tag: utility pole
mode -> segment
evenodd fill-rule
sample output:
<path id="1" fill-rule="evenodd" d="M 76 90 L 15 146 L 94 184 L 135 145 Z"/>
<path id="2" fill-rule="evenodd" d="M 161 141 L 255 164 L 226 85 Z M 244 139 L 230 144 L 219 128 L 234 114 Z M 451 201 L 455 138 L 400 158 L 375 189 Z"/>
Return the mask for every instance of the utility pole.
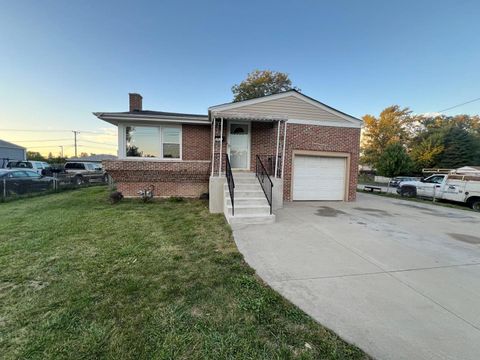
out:
<path id="1" fill-rule="evenodd" d="M 63 159 L 64 155 L 64 148 L 63 150 L 64 146 L 62 145 L 58 147 L 62 148 L 61 149 L 61 156 Z"/>
<path id="2" fill-rule="evenodd" d="M 77 134 L 81 133 L 78 131 L 72 131 L 74 134 L 74 142 L 75 154 L 75 158 L 77 158 Z"/>

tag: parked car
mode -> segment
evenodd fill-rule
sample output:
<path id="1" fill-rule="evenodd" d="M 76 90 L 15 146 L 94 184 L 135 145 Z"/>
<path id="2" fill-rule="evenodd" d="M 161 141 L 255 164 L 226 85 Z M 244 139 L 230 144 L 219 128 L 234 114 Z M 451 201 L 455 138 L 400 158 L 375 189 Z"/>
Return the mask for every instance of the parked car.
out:
<path id="1" fill-rule="evenodd" d="M 7 164 L 6 168 L 9 169 L 30 169 L 38 173 L 38 174 L 42 174 L 42 170 L 49 168 L 51 166 L 47 163 L 42 161 L 38 161 L 28 160 L 26 161 L 9 161 Z"/>
<path id="2" fill-rule="evenodd" d="M 63 164 L 51 164 L 50 166 L 42 170 L 42 175 L 47 176 L 55 177 L 61 174 L 66 174 L 66 172 Z"/>
<path id="3" fill-rule="evenodd" d="M 408 197 L 417 197 L 415 196 L 430 198 L 443 199 L 452 201 L 465 203 L 476 211 L 480 211 L 480 176 L 475 175 L 452 173 L 446 174 L 438 174 L 432 175 L 420 181 L 406 181 L 401 183 L 397 190 L 400 195 Z"/>
<path id="4" fill-rule="evenodd" d="M 404 181 L 413 181 L 417 180 L 416 178 L 412 177 L 402 176 L 398 176 L 400 177 L 395 177 L 390 180 L 389 182 L 389 186 L 392 187 L 398 187 L 401 182 Z"/>
<path id="5" fill-rule="evenodd" d="M 108 176 L 102 169 L 98 164 L 89 162 L 67 162 L 64 167 L 66 173 L 72 175 L 72 180 L 74 184 L 80 185 L 84 183 L 95 182 L 108 182 Z"/>
<path id="6" fill-rule="evenodd" d="M 54 179 L 51 177 L 46 177 L 39 174 L 36 171 L 29 169 L 22 170 L 18 169 L 0 169 L 0 193 L 8 195 L 17 194 L 25 194 L 31 192 L 45 191 L 52 188 Z"/>

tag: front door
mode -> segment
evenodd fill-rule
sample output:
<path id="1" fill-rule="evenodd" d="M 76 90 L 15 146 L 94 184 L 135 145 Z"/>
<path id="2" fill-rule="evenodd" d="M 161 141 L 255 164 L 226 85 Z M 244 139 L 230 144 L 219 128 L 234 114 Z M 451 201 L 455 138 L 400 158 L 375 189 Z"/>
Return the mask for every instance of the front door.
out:
<path id="1" fill-rule="evenodd" d="M 229 138 L 228 138 L 230 162 L 232 169 L 249 169 L 250 147 L 250 123 L 235 123 L 231 122 L 229 125 Z"/>

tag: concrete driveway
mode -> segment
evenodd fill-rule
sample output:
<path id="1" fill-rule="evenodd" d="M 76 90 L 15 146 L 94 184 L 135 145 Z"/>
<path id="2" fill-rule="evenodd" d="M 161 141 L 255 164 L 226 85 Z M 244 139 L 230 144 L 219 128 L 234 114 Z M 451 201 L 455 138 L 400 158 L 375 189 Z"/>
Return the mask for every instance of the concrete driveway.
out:
<path id="1" fill-rule="evenodd" d="M 270 225 L 250 225 L 234 229 L 234 237 L 238 247 L 247 261 L 267 283 L 322 324 L 334 331 L 346 340 L 357 345 L 372 356 L 381 359 L 480 359 L 480 214 L 467 211 L 358 193 L 358 199 L 356 203 L 311 202 L 292 203 L 277 212 L 277 223 Z"/>

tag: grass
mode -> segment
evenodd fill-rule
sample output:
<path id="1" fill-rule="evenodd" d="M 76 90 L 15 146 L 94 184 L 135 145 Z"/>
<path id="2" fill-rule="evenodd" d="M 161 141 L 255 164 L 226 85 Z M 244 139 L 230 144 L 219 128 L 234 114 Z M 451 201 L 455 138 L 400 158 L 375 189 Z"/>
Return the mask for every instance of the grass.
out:
<path id="1" fill-rule="evenodd" d="M 9 194 L 5 199 L 2 192 L 0 198 L 0 203 L 15 201 L 21 199 L 31 198 L 36 197 L 49 195 L 66 191 L 76 190 L 81 187 L 102 186 L 107 186 L 107 184 L 103 183 L 86 183 L 79 186 L 74 184 L 66 183 L 68 184 L 63 184 L 56 189 L 51 189 L 40 191 L 28 192 L 24 194 Z"/>
<path id="2" fill-rule="evenodd" d="M 144 204 L 134 200 L 126 200 L 111 206 L 107 200 L 108 191 L 103 187 L 93 187 L 1 204 L 0 209 L 0 352 L 2 359 L 90 359 L 94 358 L 119 359 L 351 359 L 367 358 L 363 353 L 314 321 L 261 282 L 244 262 L 233 241 L 231 232 L 222 215 L 209 215 L 207 203 L 202 201 L 161 201 Z"/>

